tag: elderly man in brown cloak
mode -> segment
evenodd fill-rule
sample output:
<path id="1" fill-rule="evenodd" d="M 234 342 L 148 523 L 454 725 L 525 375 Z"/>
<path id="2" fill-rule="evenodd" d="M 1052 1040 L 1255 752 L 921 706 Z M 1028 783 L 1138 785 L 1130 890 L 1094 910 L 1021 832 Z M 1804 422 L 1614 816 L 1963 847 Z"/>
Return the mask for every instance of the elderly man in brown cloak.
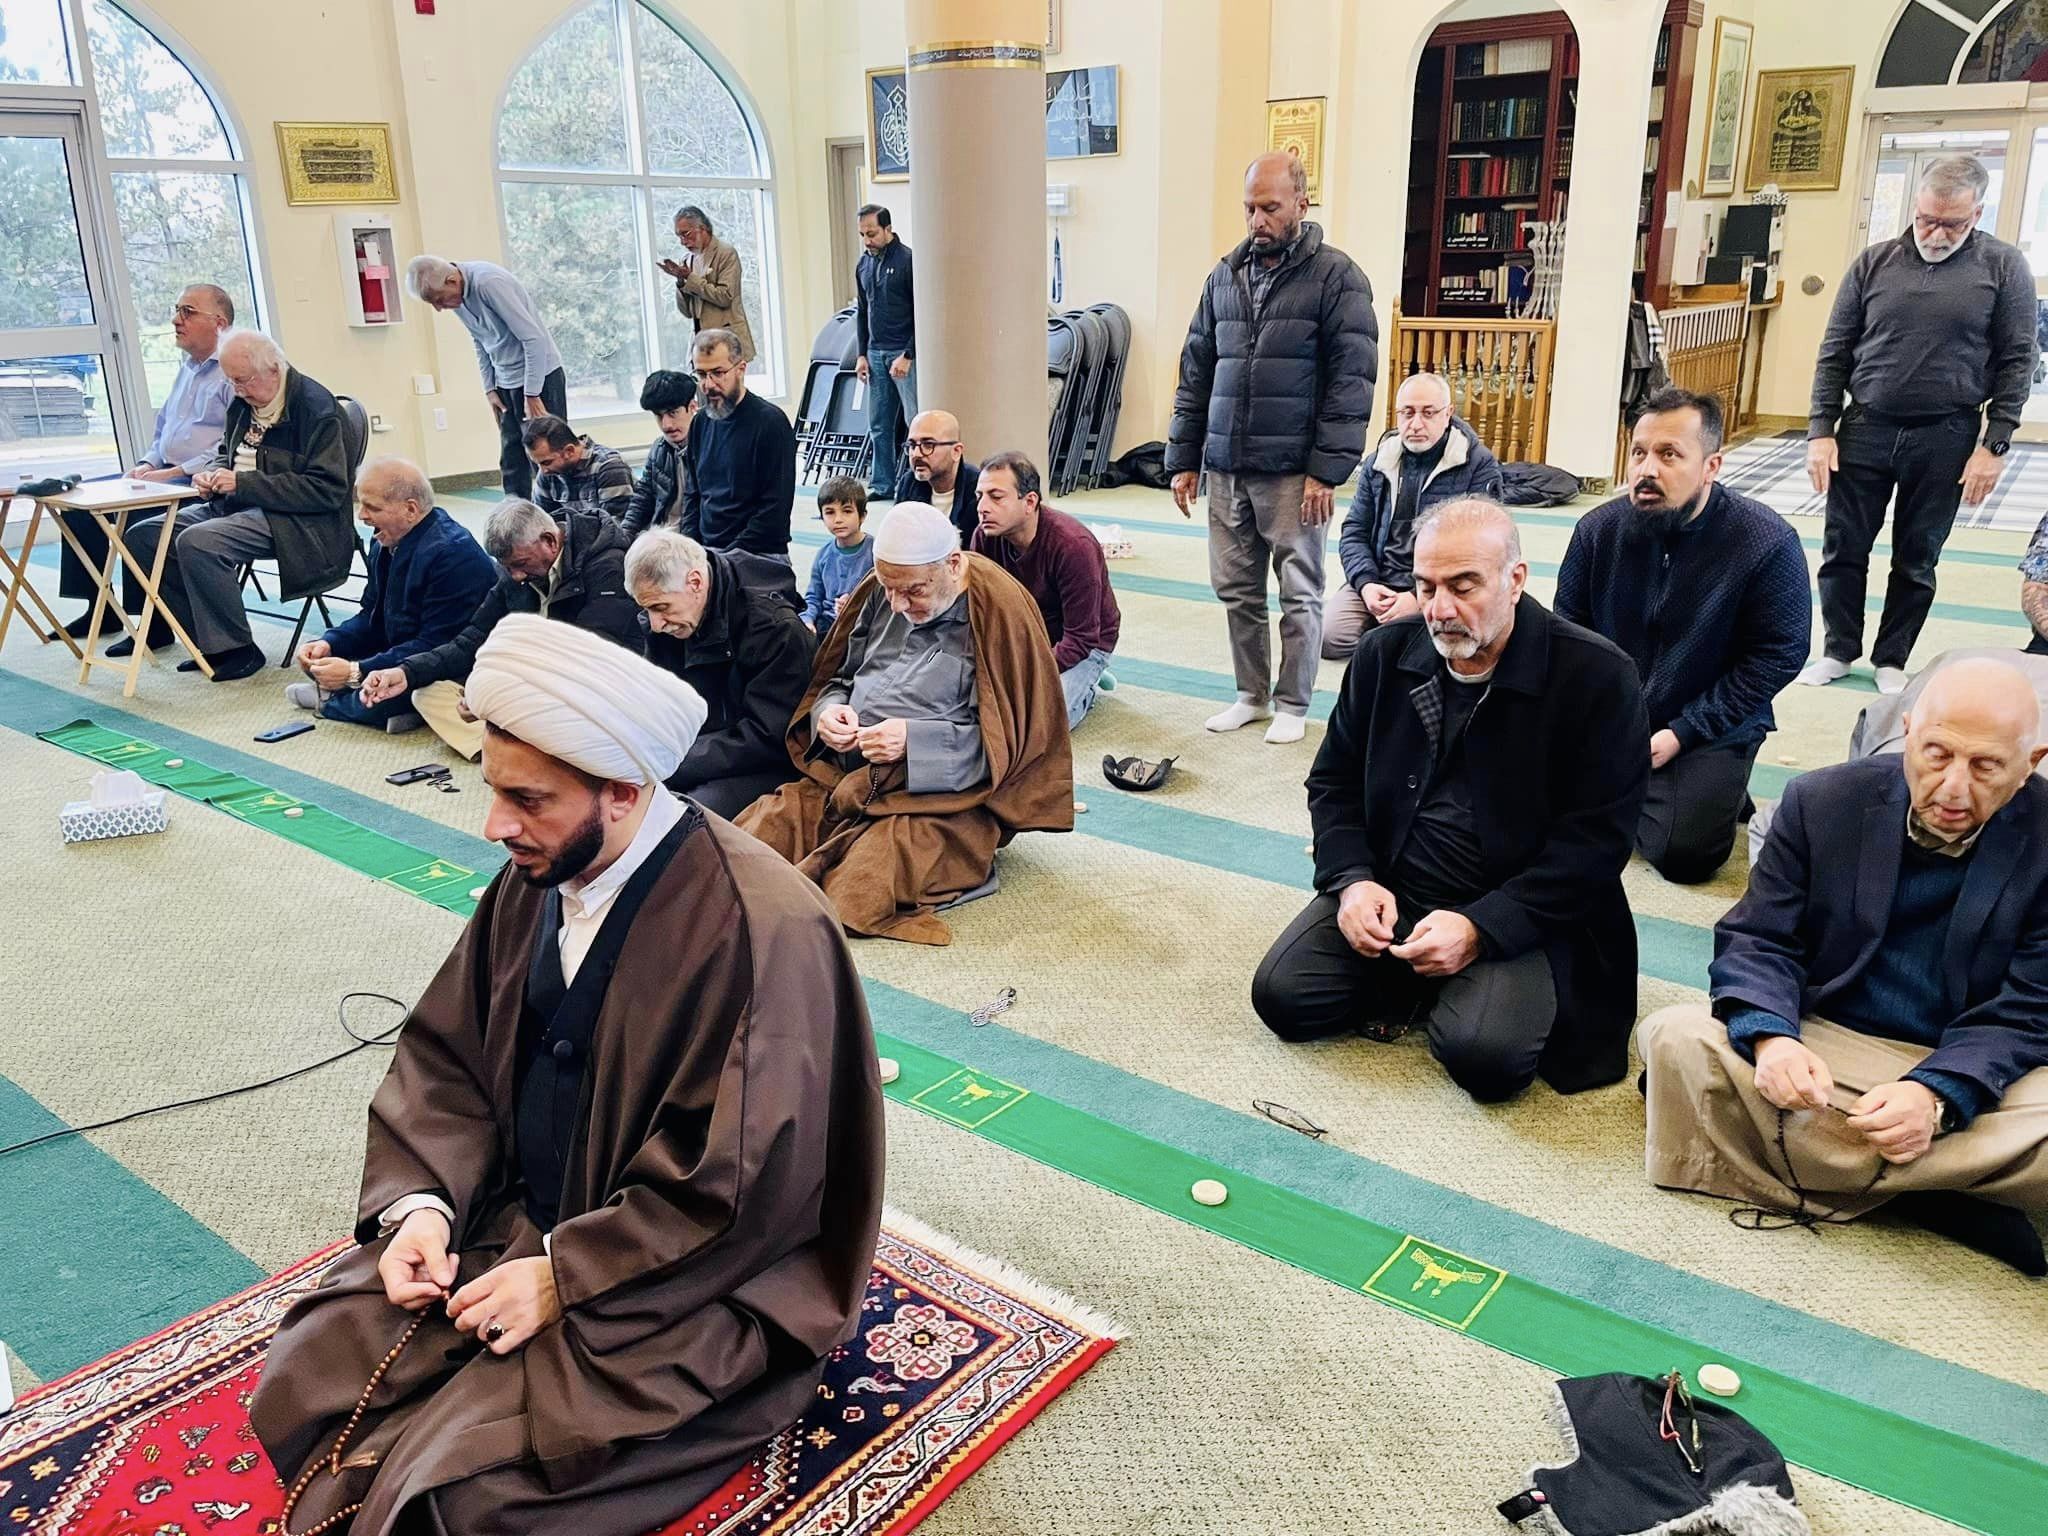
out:
<path id="1" fill-rule="evenodd" d="M 511 853 L 454 951 L 412 1013 L 372 1105 L 355 1251 L 288 1314 L 271 1348 L 251 1418 L 287 1489 L 291 1533 L 639 1536 L 689 1510 L 812 1401 L 825 1358 L 855 1330 L 872 1261 L 883 1183 L 883 1124 L 877 1065 L 861 987 L 837 921 L 815 889 L 758 843 L 663 790 L 705 715 L 692 689 L 628 651 L 576 627 L 516 613 L 501 621 L 479 653 L 466 700 L 485 725 L 484 775 L 494 794 L 485 832 Z"/>
<path id="2" fill-rule="evenodd" d="M 744 811 L 737 822 L 819 882 L 850 932 L 941 946 L 952 934 L 936 910 L 995 890 L 994 855 L 1021 830 L 1072 830 L 1072 766 L 1064 694 L 1043 619 L 1031 594 L 990 560 L 961 551 L 956 527 L 927 503 L 902 502 L 892 509 L 876 535 L 875 568 L 843 601 L 786 738 L 799 778 Z"/>

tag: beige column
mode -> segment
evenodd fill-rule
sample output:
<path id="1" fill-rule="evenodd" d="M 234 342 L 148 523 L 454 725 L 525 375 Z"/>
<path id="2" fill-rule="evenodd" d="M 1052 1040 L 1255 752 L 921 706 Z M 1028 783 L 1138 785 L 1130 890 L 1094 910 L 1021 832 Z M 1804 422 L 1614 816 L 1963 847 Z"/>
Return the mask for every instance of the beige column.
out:
<path id="1" fill-rule="evenodd" d="M 917 391 L 919 407 L 947 409 L 959 418 L 969 454 L 978 459 L 1004 449 L 1022 450 L 1044 468 L 1047 454 L 1044 61 L 1045 8 L 1039 0 L 905 0 L 912 211 L 916 258 Z"/>

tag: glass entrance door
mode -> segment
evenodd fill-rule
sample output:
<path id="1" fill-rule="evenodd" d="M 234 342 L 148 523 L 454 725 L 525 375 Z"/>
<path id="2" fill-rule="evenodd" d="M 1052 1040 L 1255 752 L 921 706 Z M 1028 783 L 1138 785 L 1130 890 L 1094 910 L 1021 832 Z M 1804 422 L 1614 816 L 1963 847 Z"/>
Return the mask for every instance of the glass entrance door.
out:
<path id="1" fill-rule="evenodd" d="M 120 400 L 119 341 L 94 222 L 79 118 L 68 113 L 0 110 L 0 487 L 55 474 L 99 475 L 115 471 L 131 458 L 123 439 L 127 415 Z"/>

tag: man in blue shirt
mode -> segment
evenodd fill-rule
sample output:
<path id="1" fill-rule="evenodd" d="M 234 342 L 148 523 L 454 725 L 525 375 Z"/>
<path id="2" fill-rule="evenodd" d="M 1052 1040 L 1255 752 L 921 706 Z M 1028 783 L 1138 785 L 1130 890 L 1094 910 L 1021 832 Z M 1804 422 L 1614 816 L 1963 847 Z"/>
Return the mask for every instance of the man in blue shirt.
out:
<path id="1" fill-rule="evenodd" d="M 857 376 L 867 385 L 869 433 L 871 442 L 870 497 L 883 500 L 893 496 L 902 470 L 901 451 L 907 423 L 918 411 L 914 365 L 915 321 L 911 250 L 894 234 L 888 208 L 870 203 L 859 210 L 859 232 L 865 250 L 856 267 Z"/>
<path id="2" fill-rule="evenodd" d="M 1790 783 L 1741 902 L 1716 926 L 1709 1007 L 1667 1007 L 1642 1023 L 1639 1042 L 1646 1069 L 1648 1174 L 1657 1185 L 1748 1201 L 1789 1221 L 1850 1220 L 1900 1196 L 1899 1213 L 2040 1276 L 2048 1267 L 2029 1216 L 2048 1212 L 2048 784 L 2033 772 L 2043 757 L 2040 708 L 2028 679 L 2004 660 L 1971 657 L 1941 667 L 1908 712 L 1904 755 L 1865 758 L 1806 773 Z"/>
<path id="3" fill-rule="evenodd" d="M 357 514 L 375 537 L 362 604 L 356 613 L 300 648 L 295 659 L 310 681 L 288 685 L 287 699 L 328 719 L 379 727 L 395 733 L 419 728 L 425 721 L 402 694 L 368 705 L 361 694 L 366 676 L 449 641 L 463 629 L 498 579 L 498 567 L 467 530 L 434 504 L 431 483 L 417 465 L 396 457 L 372 460 L 357 474 Z M 451 682 L 431 685 L 452 692 L 460 686 Z"/>
<path id="4" fill-rule="evenodd" d="M 225 290 L 211 283 L 195 283 L 182 290 L 172 311 L 173 340 L 183 356 L 169 392 L 157 414 L 152 446 L 137 464 L 126 471 L 128 478 L 187 484 L 195 472 L 214 465 L 233 391 L 216 358 L 220 335 L 233 324 L 234 304 Z M 68 540 L 61 550 L 60 594 L 90 601 L 98 591 L 92 576 Z M 108 547 L 102 524 L 85 513 L 66 513 L 66 527 L 97 563 L 104 564 Z M 65 626 L 71 636 L 83 639 L 90 625 L 90 608 Z M 119 633 L 119 623 L 110 611 L 102 620 L 102 634 Z M 152 553 L 130 544 L 131 553 L 146 561 Z"/>
<path id="5" fill-rule="evenodd" d="M 529 292 L 507 269 L 486 261 L 453 262 L 423 254 L 408 263 L 407 280 L 411 293 L 436 310 L 454 312 L 470 335 L 501 440 L 501 480 L 505 496 L 531 499 L 533 472 L 519 431 L 526 420 L 545 416 L 567 417 L 566 380 L 561 357 Z"/>

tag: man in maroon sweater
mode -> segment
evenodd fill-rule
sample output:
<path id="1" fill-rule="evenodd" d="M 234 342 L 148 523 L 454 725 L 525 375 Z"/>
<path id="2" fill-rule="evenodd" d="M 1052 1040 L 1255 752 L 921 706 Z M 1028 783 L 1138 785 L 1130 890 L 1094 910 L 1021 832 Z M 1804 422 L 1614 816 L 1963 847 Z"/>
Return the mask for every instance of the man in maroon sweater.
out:
<path id="1" fill-rule="evenodd" d="M 978 482 L 977 526 L 970 547 L 999 565 L 1031 592 L 1043 616 L 1066 697 L 1070 730 L 1078 726 L 1100 691 L 1113 691 L 1115 681 L 1106 670 L 1119 636 L 1120 617 L 1100 543 L 1089 529 L 1071 516 L 1042 503 L 1040 472 L 1028 457 L 1015 451 L 996 454 L 982 465 Z"/>

